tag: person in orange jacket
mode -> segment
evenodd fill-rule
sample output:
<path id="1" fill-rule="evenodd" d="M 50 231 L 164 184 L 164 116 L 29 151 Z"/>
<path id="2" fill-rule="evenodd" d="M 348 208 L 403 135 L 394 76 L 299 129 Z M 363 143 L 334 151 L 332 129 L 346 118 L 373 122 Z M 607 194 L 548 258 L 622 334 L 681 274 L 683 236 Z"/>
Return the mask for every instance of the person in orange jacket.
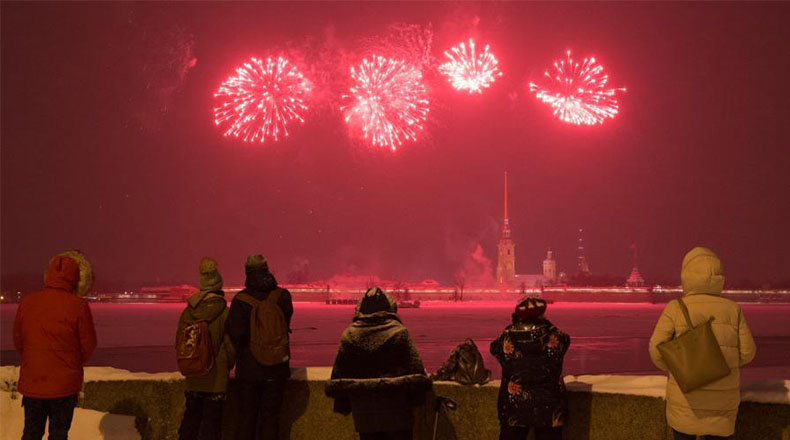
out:
<path id="1" fill-rule="evenodd" d="M 49 440 L 67 439 L 79 393 L 83 384 L 83 366 L 93 353 L 97 342 L 92 316 L 87 301 L 75 294 L 81 276 L 78 261 L 68 256 L 58 255 L 51 260 L 45 276 L 44 290 L 25 296 L 17 310 L 13 332 L 14 345 L 21 356 L 21 364 L 18 391 L 22 394 L 25 417 L 23 440 L 39 440 L 43 437 L 47 420 L 49 420 Z"/>

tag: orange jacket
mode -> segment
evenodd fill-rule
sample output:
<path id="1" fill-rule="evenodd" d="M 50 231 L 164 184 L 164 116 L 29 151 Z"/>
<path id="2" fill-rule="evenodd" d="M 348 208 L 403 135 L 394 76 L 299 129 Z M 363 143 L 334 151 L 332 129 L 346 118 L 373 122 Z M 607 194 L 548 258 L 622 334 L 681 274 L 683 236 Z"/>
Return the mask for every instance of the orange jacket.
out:
<path id="1" fill-rule="evenodd" d="M 25 296 L 17 310 L 13 330 L 14 343 L 21 356 L 21 364 L 18 391 L 25 396 L 35 398 L 59 398 L 79 393 L 83 383 L 83 366 L 92 354 L 96 346 L 96 336 L 91 313 L 87 302 L 73 294 L 79 280 L 79 266 L 72 258 L 59 256 L 51 261 L 45 277 L 44 290 Z"/>

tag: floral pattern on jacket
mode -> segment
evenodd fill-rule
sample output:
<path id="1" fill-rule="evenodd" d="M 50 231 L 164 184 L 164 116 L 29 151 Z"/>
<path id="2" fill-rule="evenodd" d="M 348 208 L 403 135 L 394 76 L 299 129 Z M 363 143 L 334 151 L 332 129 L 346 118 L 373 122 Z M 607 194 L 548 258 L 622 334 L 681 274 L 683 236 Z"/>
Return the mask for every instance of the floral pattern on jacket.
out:
<path id="1" fill-rule="evenodd" d="M 570 344 L 570 337 L 560 331 L 545 318 L 531 323 L 516 323 L 507 327 L 497 340 L 492 342 L 490 350 L 502 366 L 502 378 L 498 401 L 498 411 L 501 424 L 513 426 L 559 427 L 563 425 L 568 415 L 568 407 L 565 387 L 562 377 L 562 365 L 564 356 Z"/>

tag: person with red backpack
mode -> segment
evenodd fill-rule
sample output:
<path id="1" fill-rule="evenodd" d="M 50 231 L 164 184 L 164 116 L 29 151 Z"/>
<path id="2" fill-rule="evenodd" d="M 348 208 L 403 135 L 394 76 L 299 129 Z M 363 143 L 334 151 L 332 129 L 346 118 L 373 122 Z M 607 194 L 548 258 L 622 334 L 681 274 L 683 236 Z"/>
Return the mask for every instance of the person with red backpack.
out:
<path id="1" fill-rule="evenodd" d="M 233 365 L 234 349 L 225 328 L 229 312 L 222 288 L 223 280 L 218 270 L 216 261 L 210 258 L 203 258 L 199 264 L 200 280 L 200 291 L 187 299 L 187 306 L 180 317 L 176 334 L 176 350 L 179 369 L 186 378 L 185 410 L 179 430 L 179 440 L 216 439 L 221 439 L 222 417 L 225 404 L 229 372 Z"/>
<path id="2" fill-rule="evenodd" d="M 245 288 L 236 295 L 231 304 L 228 325 L 228 331 L 236 351 L 236 378 L 239 383 L 239 439 L 247 440 L 258 439 L 273 440 L 278 438 L 278 419 L 287 380 L 290 378 L 290 361 L 289 343 L 290 323 L 293 312 L 292 298 L 288 290 L 278 287 L 276 280 L 262 255 L 255 254 L 248 256 L 245 266 L 246 277 Z"/>

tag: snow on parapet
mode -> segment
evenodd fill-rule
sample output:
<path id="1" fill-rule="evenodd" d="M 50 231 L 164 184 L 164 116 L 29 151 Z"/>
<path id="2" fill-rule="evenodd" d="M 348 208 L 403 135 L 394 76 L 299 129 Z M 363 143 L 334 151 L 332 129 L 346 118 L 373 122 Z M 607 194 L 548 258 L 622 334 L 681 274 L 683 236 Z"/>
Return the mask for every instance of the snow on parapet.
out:
<path id="1" fill-rule="evenodd" d="M 569 375 L 564 377 L 567 389 L 570 391 L 636 395 L 654 397 L 664 398 L 667 379 L 665 376 L 654 375 L 642 376 L 610 375 L 585 375 L 577 376 Z"/>
<path id="2" fill-rule="evenodd" d="M 659 375 L 631 376 L 623 375 L 587 375 L 575 376 L 569 375 L 564 378 L 568 390 L 572 391 L 635 395 L 665 398 L 665 392 L 667 377 Z M 790 404 L 790 380 L 767 380 L 765 381 L 755 381 L 741 382 L 741 400 L 756 403 Z"/>
<path id="3" fill-rule="evenodd" d="M 666 376 L 656 375 L 567 375 L 564 380 L 569 391 L 632 395 L 665 398 Z M 741 400 L 756 403 L 790 404 L 790 380 L 769 380 L 741 382 Z M 179 372 L 154 373 L 134 372 L 110 367 L 85 367 L 85 382 L 106 381 L 147 380 L 160 381 L 180 380 L 184 377 Z M 331 367 L 292 368 L 292 380 L 313 381 L 328 381 L 331 371 Z M 0 385 L 16 383 L 19 371 L 19 366 L 1 366 L 0 371 Z M 487 386 L 499 387 L 499 380 L 490 382 Z M 443 382 L 443 384 L 450 384 L 453 382 Z"/>
<path id="4" fill-rule="evenodd" d="M 109 367 L 84 367 L 85 372 L 84 377 L 85 382 L 108 381 L 144 380 L 155 381 L 161 381 L 180 380 L 184 377 L 178 372 L 155 373 L 133 372 L 126 370 Z M 19 372 L 19 366 L 2 366 L 0 369 L 0 384 L 11 383 L 17 383 Z"/>

